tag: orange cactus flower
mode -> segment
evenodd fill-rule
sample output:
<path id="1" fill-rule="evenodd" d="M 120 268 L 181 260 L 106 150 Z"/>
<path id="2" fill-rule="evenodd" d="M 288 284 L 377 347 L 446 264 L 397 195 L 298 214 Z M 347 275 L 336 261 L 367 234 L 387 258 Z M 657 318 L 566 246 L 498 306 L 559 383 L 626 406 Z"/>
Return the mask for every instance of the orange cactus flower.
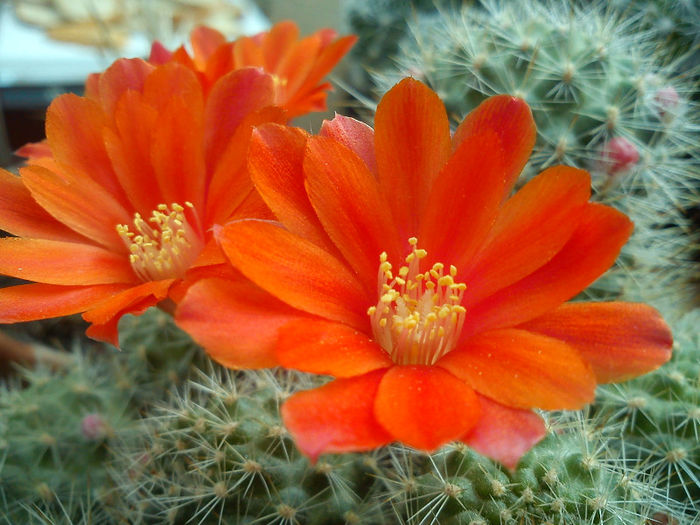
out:
<path id="1" fill-rule="evenodd" d="M 245 154 L 253 124 L 287 121 L 282 109 L 273 106 L 275 86 L 271 76 L 254 67 L 229 72 L 213 84 L 206 96 L 194 71 L 176 62 L 156 66 L 139 59 L 120 59 L 99 76 L 88 97 L 65 94 L 54 100 L 47 112 L 45 143 L 28 147 L 29 165 L 20 169 L 20 177 L 0 169 L 0 228 L 17 236 L 0 240 L 0 273 L 34 282 L 0 289 L 0 322 L 8 323 L 81 313 L 92 324 L 87 334 L 117 343 L 117 322 L 124 313 L 138 313 L 168 299 L 177 301 L 190 281 L 200 275 L 232 274 L 212 237 L 211 225 L 242 217 L 268 217 L 269 211 L 254 190 L 245 166 Z"/>
<path id="2" fill-rule="evenodd" d="M 300 39 L 298 26 L 292 20 L 276 23 L 269 31 L 250 37 L 242 37 L 230 43 L 218 30 L 202 26 L 195 29 L 191 34 L 192 56 L 182 46 L 172 53 L 157 43 L 153 45 L 150 61 L 154 63 L 177 61 L 198 72 L 206 90 L 227 72 L 246 67 L 258 67 L 271 74 L 275 80 L 275 103 L 286 109 L 290 118 L 313 111 L 326 110 L 326 96 L 332 85 L 320 82 L 351 48 L 357 38 L 353 35 L 337 38 L 337 33 L 331 29 L 322 29 L 309 36 Z"/>
<path id="3" fill-rule="evenodd" d="M 445 109 L 437 95 L 418 81 L 406 78 L 383 97 L 376 110 L 375 129 L 341 115 L 323 125 L 320 135 L 311 137 L 300 130 L 267 123 L 254 131 L 248 161 L 253 182 L 279 222 L 244 220 L 231 222 L 218 231 L 219 244 L 232 263 L 258 287 L 205 278 L 191 287 L 178 309 L 175 319 L 220 361 L 231 366 L 247 366 L 258 361 L 336 377 L 323 387 L 294 394 L 282 407 L 283 420 L 302 451 L 314 460 L 321 453 L 367 450 L 396 440 L 427 452 L 457 439 L 510 467 L 544 434 L 544 424 L 533 409 L 576 409 L 593 400 L 595 384 L 625 379 L 656 368 L 670 358 L 672 336 L 657 311 L 643 304 L 574 302 L 564 304 L 610 267 L 633 228 L 627 216 L 609 207 L 590 202 L 590 176 L 582 170 L 561 166 L 549 168 L 510 196 L 513 185 L 529 156 L 535 140 L 535 125 L 524 101 L 508 96 L 491 97 L 466 117 L 452 137 Z"/>

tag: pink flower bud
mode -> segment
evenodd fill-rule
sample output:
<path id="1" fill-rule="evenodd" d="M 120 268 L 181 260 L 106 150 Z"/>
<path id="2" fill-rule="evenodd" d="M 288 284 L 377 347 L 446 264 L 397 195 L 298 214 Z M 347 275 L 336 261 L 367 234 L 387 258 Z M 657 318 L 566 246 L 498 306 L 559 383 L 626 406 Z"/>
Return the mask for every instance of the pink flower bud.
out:
<path id="1" fill-rule="evenodd" d="M 83 436 L 87 439 L 93 441 L 101 440 L 110 433 L 110 426 L 102 417 L 102 416 L 96 413 L 86 414 L 81 423 L 81 428 Z"/>
<path id="2" fill-rule="evenodd" d="M 678 107 L 680 99 L 678 94 L 674 87 L 670 86 L 666 86 L 657 91 L 654 96 L 654 102 L 660 117 L 664 118 L 668 115 L 673 116 L 673 115 Z"/>
<path id="3" fill-rule="evenodd" d="M 602 164 L 605 170 L 608 174 L 613 175 L 628 170 L 638 162 L 639 158 L 639 153 L 635 145 L 623 137 L 614 137 L 603 146 L 602 153 Z"/>

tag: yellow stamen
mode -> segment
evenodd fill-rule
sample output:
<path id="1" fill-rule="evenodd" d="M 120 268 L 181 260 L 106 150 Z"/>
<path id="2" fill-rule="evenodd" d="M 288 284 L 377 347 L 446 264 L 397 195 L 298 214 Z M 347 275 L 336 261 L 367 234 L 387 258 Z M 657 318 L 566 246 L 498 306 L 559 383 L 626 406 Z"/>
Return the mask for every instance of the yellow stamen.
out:
<path id="1" fill-rule="evenodd" d="M 416 364 L 431 365 L 456 346 L 466 315 L 466 310 L 461 304 L 467 284 L 454 282 L 458 269 L 452 265 L 447 267 L 439 261 L 426 271 L 420 272 L 420 260 L 427 256 L 427 252 L 417 247 L 417 238 L 410 238 L 408 242 L 412 250 L 405 259 L 406 264 L 400 267 L 395 278 L 389 270 L 391 265 L 385 252 L 381 253 L 378 274 L 378 304 L 368 309 L 375 338 L 397 364 Z"/>
<path id="2" fill-rule="evenodd" d="M 176 203 L 169 205 L 159 204 L 146 222 L 139 213 L 135 213 L 133 221 L 134 232 L 130 231 L 129 225 L 119 224 L 116 229 L 130 253 L 129 260 L 134 271 L 143 281 L 158 280 L 181 277 L 199 255 L 204 245 L 198 222 L 197 216 L 192 203 L 186 202 L 184 207 Z M 194 227 L 184 212 L 189 208 Z"/>

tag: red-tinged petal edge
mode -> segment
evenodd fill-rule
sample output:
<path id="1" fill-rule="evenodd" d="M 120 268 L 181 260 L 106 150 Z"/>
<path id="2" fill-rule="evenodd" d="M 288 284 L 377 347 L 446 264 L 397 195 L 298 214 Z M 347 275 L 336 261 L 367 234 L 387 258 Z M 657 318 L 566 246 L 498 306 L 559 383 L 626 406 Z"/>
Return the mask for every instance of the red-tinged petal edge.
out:
<path id="1" fill-rule="evenodd" d="M 298 393 L 289 398 L 282 407 L 281 412 L 284 423 L 297 444 L 298 448 L 314 462 L 324 453 L 337 453 L 369 450 L 392 442 L 392 436 L 383 429 L 377 422 L 374 415 L 374 402 L 378 386 L 386 370 L 377 370 L 364 375 L 350 378 L 337 379 L 319 388 Z"/>
<path id="2" fill-rule="evenodd" d="M 63 286 L 39 283 L 7 287 L 0 289 L 0 323 L 12 323 L 66 316 L 85 311 L 109 297 L 124 290 L 126 286 L 122 284 L 113 284 L 90 286 Z"/>
<path id="3" fill-rule="evenodd" d="M 140 285 L 131 287 L 104 300 L 83 314 L 83 319 L 93 324 L 86 331 L 87 335 L 95 339 L 106 341 L 118 346 L 118 322 L 124 314 L 140 315 L 149 307 L 154 306 L 167 297 L 168 291 L 173 282 L 172 278 L 167 280 L 145 282 Z"/>
<path id="4" fill-rule="evenodd" d="M 275 366 L 279 364 L 274 352 L 279 328 L 289 322 L 304 317 L 302 313 L 286 305 L 246 280 L 234 281 L 210 278 L 199 281 L 190 287 L 178 307 L 175 317 L 176 323 L 204 348 L 213 359 L 230 368 L 259 368 Z"/>
<path id="5" fill-rule="evenodd" d="M 458 439 L 475 426 L 480 416 L 480 407 L 475 392 L 465 383 L 441 368 L 425 366 L 393 366 L 384 376 L 378 388 L 375 406 L 376 417 L 380 424 L 397 440 L 421 450 L 432 451 L 452 440 Z"/>
<path id="6" fill-rule="evenodd" d="M 481 395 L 477 395 L 481 408 L 481 416 L 476 424 L 461 440 L 478 452 L 500 462 L 508 468 L 513 470 L 522 456 L 546 435 L 546 428 L 541 417 L 531 411 L 510 408 Z"/>
<path id="7" fill-rule="evenodd" d="M 337 114 L 331 121 L 324 120 L 319 134 L 326 137 L 331 137 L 356 153 L 365 163 L 370 172 L 376 175 L 377 171 L 376 160 L 374 149 L 374 130 L 368 125 L 356 119 Z"/>
<path id="8" fill-rule="evenodd" d="M 345 325 L 319 320 L 306 319 L 288 323 L 280 329 L 277 350 L 278 362 L 283 366 L 317 374 L 331 375 L 337 377 L 348 377 L 360 375 L 376 369 L 391 367 L 393 363 L 387 353 L 369 339 L 367 335 Z"/>
<path id="9" fill-rule="evenodd" d="M 591 303 L 583 302 L 565 304 L 553 311 L 520 326 L 524 330 L 543 334 L 564 341 L 578 351 L 585 361 L 591 365 L 598 383 L 623 381 L 648 372 L 657 368 L 669 360 L 671 356 L 673 339 L 669 328 L 660 315 L 654 308 L 644 304 L 616 302 L 602 303 Z"/>

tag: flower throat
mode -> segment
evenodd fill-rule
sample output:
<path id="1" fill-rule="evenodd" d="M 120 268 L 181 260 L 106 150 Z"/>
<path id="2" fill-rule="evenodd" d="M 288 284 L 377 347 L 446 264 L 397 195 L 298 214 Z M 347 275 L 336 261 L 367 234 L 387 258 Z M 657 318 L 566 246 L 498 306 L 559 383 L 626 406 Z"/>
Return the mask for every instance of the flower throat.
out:
<path id="1" fill-rule="evenodd" d="M 426 250 L 417 248 L 417 238 L 410 238 L 408 242 L 413 251 L 404 259 L 406 264 L 400 267 L 396 276 L 392 273 L 392 266 L 385 251 L 381 254 L 378 275 L 378 302 L 368 310 L 375 339 L 390 355 L 396 364 L 410 364 L 431 365 L 455 347 L 464 323 L 466 310 L 461 303 L 467 284 L 455 282 L 457 269 L 451 265 L 445 274 L 445 265 L 438 262 L 425 272 L 420 272 L 420 261 L 427 256 Z"/>
<path id="2" fill-rule="evenodd" d="M 134 214 L 133 226 L 135 231 L 130 231 L 129 225 L 117 225 L 117 231 L 130 252 L 129 259 L 134 272 L 144 281 L 149 281 L 182 277 L 203 249 L 203 241 L 195 228 L 187 220 L 184 207 L 176 203 L 170 205 L 160 204 L 146 222 L 138 212 Z M 187 201 L 184 205 L 193 211 L 193 205 Z"/>

